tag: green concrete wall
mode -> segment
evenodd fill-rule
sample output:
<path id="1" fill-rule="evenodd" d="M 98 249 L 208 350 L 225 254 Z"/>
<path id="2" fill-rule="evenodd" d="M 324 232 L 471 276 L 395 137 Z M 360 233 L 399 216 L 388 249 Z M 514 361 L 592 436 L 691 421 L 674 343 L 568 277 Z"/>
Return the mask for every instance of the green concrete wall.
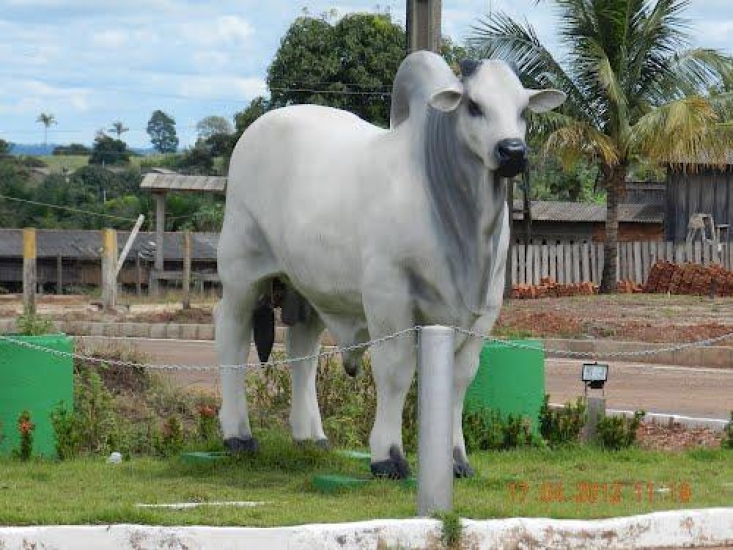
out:
<path id="1" fill-rule="evenodd" d="M 479 369 L 473 382 L 467 391 L 464 403 L 464 410 L 469 413 L 485 408 L 496 410 L 503 416 L 511 415 L 521 415 L 531 420 L 534 432 L 538 430 L 537 419 L 545 394 L 544 348 L 542 340 L 512 340 L 511 342 L 537 348 L 532 350 L 513 347 L 499 342 L 490 342 L 484 345 L 480 357 Z"/>
<path id="2" fill-rule="evenodd" d="M 35 425 L 33 451 L 34 456 L 56 457 L 55 438 L 49 415 L 62 400 L 69 409 L 73 406 L 73 360 L 69 357 L 62 357 L 45 352 L 26 348 L 0 339 L 0 429 L 4 436 L 0 442 L 0 456 L 7 456 L 19 447 L 19 435 L 16 421 L 23 410 L 28 410 Z M 68 352 L 73 352 L 73 340 L 65 335 L 22 336 L 7 335 L 11 338 L 56 350 Z"/>

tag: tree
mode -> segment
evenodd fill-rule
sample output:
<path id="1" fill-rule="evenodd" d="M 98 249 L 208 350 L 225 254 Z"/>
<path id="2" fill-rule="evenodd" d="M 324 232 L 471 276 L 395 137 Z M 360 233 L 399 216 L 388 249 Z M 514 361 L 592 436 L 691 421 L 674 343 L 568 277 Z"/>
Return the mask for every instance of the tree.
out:
<path id="1" fill-rule="evenodd" d="M 527 23 L 521 23 L 500 12 L 483 20 L 475 27 L 471 42 L 484 56 L 502 58 L 515 63 L 526 86 L 534 88 L 560 88 L 569 95 L 561 111 L 532 116 L 529 122 L 530 133 L 546 137 L 545 150 L 556 152 L 565 165 L 570 165 L 583 157 L 597 166 L 600 181 L 606 192 L 607 213 L 601 292 L 615 292 L 619 200 L 624 191 L 627 172 L 637 157 L 657 162 L 681 162 L 702 157 L 714 164 L 724 164 L 725 152 L 733 146 L 730 129 L 718 122 L 731 102 L 731 94 L 707 95 L 707 91 L 733 69 L 731 59 L 711 49 L 691 49 L 683 30 L 688 24 L 682 13 L 689 0 L 543 0 L 553 3 L 559 18 L 558 32 L 565 47 L 565 63 L 558 62 L 540 42 L 533 27 Z"/>
<path id="2" fill-rule="evenodd" d="M 196 128 L 199 138 L 205 140 L 216 135 L 228 135 L 233 133 L 233 126 L 225 117 L 212 115 L 202 119 L 196 124 Z"/>
<path id="3" fill-rule="evenodd" d="M 225 165 L 228 165 L 229 159 L 238 140 L 246 129 L 256 120 L 271 108 L 270 102 L 262 96 L 258 96 L 251 100 L 249 105 L 243 110 L 234 115 L 235 125 L 234 133 L 227 144 L 223 155 L 225 158 Z"/>
<path id="4" fill-rule="evenodd" d="M 112 126 L 108 130 L 116 135 L 118 139 L 121 137 L 122 133 L 129 131 L 129 128 L 124 126 L 124 124 L 120 121 L 116 121 L 112 123 Z"/>
<path id="5" fill-rule="evenodd" d="M 91 149 L 86 146 L 82 144 L 76 143 L 72 143 L 69 145 L 64 145 L 55 147 L 52 154 L 56 156 L 87 156 L 91 154 Z"/>
<path id="6" fill-rule="evenodd" d="M 150 136 L 154 149 L 161 153 L 175 153 L 179 143 L 175 127 L 175 121 L 172 117 L 160 110 L 153 111 L 153 113 L 147 125 L 147 132 Z"/>
<path id="7" fill-rule="evenodd" d="M 44 124 L 44 147 L 47 146 L 47 135 L 49 127 L 54 124 L 57 124 L 57 122 L 54 115 L 50 113 L 41 113 L 35 121 Z"/>
<path id="8" fill-rule="evenodd" d="M 89 165 L 101 165 L 124 164 L 129 162 L 130 153 L 125 142 L 100 133 L 95 139 L 91 155 L 88 161 Z"/>
<path id="9" fill-rule="evenodd" d="M 392 21 L 389 14 L 375 14 L 358 13 L 347 15 L 332 25 L 327 18 L 298 17 L 287 32 L 268 71 L 267 82 L 270 89 L 272 107 L 303 103 L 326 105 L 351 111 L 367 121 L 387 127 L 389 119 L 389 94 L 394 76 L 404 55 L 404 30 Z"/>

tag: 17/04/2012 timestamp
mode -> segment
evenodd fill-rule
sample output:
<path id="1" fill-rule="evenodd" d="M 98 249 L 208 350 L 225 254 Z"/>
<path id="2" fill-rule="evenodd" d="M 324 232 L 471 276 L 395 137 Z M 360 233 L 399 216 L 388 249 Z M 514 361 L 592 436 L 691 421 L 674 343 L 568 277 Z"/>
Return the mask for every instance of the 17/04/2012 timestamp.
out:
<path id="1" fill-rule="evenodd" d="M 508 483 L 509 498 L 512 502 L 519 503 L 531 502 L 554 503 L 603 504 L 639 503 L 670 502 L 684 504 L 690 502 L 692 495 L 692 488 L 689 482 L 677 482 L 663 483 L 647 481 L 625 482 L 600 482 L 582 481 L 569 484 L 553 481 L 534 483 L 522 481 Z"/>

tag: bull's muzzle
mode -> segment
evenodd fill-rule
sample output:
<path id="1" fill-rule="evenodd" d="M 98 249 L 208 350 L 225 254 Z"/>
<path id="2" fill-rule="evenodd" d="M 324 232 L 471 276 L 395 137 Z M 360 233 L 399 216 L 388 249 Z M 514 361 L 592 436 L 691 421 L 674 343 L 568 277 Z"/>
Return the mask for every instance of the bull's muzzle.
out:
<path id="1" fill-rule="evenodd" d="M 509 139 L 504 139 L 498 142 L 495 149 L 495 155 L 497 162 L 497 167 L 496 172 L 499 176 L 506 177 L 513 177 L 525 170 L 528 162 L 528 152 L 526 144 L 522 139 L 513 138 Z"/>

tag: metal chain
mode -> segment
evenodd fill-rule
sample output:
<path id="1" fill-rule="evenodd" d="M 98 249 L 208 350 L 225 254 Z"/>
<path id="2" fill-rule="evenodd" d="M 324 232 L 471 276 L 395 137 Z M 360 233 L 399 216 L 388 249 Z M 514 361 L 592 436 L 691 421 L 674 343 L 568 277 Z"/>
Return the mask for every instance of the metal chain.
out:
<path id="1" fill-rule="evenodd" d="M 411 334 L 418 331 L 420 327 L 411 327 L 387 336 L 344 347 L 335 347 L 313 354 L 292 358 L 272 360 L 264 363 L 246 363 L 235 365 L 194 365 L 141 363 L 135 362 L 101 358 L 83 354 L 53 349 L 30 342 L 15 339 L 11 337 L 0 335 L 0 341 L 4 341 L 17 346 L 47 353 L 57 356 L 70 358 L 95 364 L 102 364 L 110 366 L 156 370 L 178 370 L 201 371 L 224 369 L 232 369 L 239 370 L 282 366 L 294 363 L 329 357 L 340 354 L 360 350 Z"/>
<path id="2" fill-rule="evenodd" d="M 629 351 L 605 352 L 587 352 L 555 349 L 533 346 L 501 339 L 457 327 L 450 327 L 458 333 L 483 339 L 483 340 L 514 348 L 538 351 L 543 351 L 547 354 L 555 356 L 562 356 L 582 358 L 589 358 L 604 357 L 608 358 L 649 356 L 663 353 L 680 351 L 685 349 L 699 347 L 705 347 L 728 339 L 733 338 L 733 332 L 703 340 L 679 344 L 667 347 L 643 350 Z"/>
<path id="3" fill-rule="evenodd" d="M 314 360 L 360 350 L 420 331 L 421 326 L 415 326 L 384 337 L 344 347 L 336 347 L 301 357 L 273 360 L 263 363 L 245 363 L 237 365 L 194 365 L 142 363 L 101 358 L 79 353 L 62 351 L 1 335 L 0 340 L 21 347 L 95 364 L 102 364 L 110 366 L 156 370 L 180 370 L 199 371 L 216 370 L 221 368 L 237 370 L 283 366 L 294 363 Z M 639 357 L 684 350 L 689 348 L 709 346 L 733 337 L 733 332 L 703 340 L 679 344 L 662 348 L 632 351 L 602 352 L 586 352 L 544 348 L 505 340 L 458 327 L 449 327 L 457 333 L 509 347 L 543 352 L 552 356 L 582 358 L 590 359 L 600 357 L 610 358 Z"/>

